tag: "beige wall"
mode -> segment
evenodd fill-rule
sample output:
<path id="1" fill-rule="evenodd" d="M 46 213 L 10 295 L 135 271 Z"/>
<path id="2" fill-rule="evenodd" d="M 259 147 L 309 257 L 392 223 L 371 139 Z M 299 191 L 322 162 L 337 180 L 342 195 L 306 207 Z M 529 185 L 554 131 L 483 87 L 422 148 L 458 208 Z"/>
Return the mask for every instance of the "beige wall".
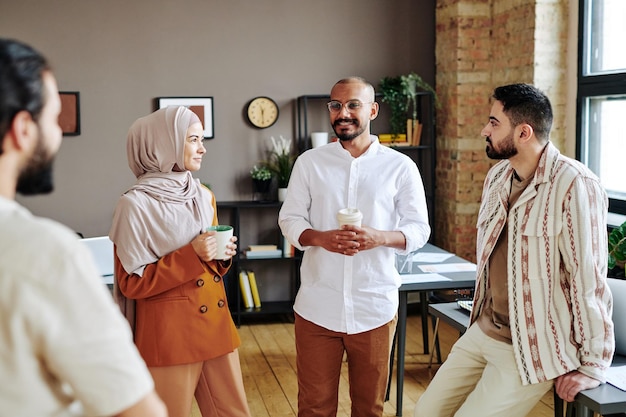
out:
<path id="1" fill-rule="evenodd" d="M 135 181 L 126 163 L 125 145 L 127 129 L 134 120 L 151 112 L 154 98 L 160 96 L 214 96 L 215 138 L 208 142 L 205 163 L 196 176 L 211 185 L 219 200 L 252 199 L 248 170 L 261 158 L 271 135 L 295 138 L 294 98 L 304 94 L 327 94 L 334 81 L 344 76 L 358 74 L 377 84 L 382 77 L 415 71 L 434 84 L 434 0 L 325 0 L 305 1 L 283 0 L 195 0 L 179 1 L 147 0 L 0 0 L 0 36 L 21 39 L 40 49 L 52 61 L 61 91 L 80 91 L 82 135 L 75 137 L 66 137 L 56 163 L 56 191 L 50 196 L 19 198 L 21 202 L 37 214 L 53 218 L 88 236 L 107 234 L 117 197 Z M 256 95 L 268 95 L 280 105 L 280 117 L 277 124 L 266 130 L 255 130 L 246 124 L 242 114 L 245 104 Z"/>

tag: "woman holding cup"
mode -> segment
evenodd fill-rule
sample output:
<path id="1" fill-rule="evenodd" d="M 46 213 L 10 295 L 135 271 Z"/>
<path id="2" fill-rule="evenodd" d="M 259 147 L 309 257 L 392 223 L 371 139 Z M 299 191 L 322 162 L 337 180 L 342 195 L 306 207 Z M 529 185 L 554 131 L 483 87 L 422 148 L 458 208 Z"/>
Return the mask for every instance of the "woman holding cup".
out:
<path id="1" fill-rule="evenodd" d="M 134 121 L 128 134 L 127 149 L 129 166 L 137 178 L 136 182 L 120 199 L 115 210 L 110 237 L 115 245 L 115 276 L 114 295 L 133 329 L 135 341 L 155 381 L 157 392 L 167 405 L 170 417 L 189 417 L 194 393 L 202 416 L 249 416 L 237 349 L 240 340 L 228 307 L 223 279 L 231 264 L 230 258 L 236 254 L 236 237 L 232 237 L 225 253 L 218 253 L 214 230 L 207 230 L 210 226 L 218 224 L 215 198 L 212 192 L 191 176 L 191 172 L 199 170 L 206 150 L 203 145 L 203 127 L 198 117 L 188 108 L 171 106 Z"/>

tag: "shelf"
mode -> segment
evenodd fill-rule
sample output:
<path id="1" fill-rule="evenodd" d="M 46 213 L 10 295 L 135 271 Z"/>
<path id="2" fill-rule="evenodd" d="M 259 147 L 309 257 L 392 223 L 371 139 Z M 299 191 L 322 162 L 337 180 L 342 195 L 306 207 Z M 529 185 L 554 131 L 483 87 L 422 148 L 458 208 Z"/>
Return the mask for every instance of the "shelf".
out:
<path id="1" fill-rule="evenodd" d="M 265 207 L 269 208 L 276 207 L 280 207 L 283 203 L 279 201 L 252 200 L 243 200 L 241 201 L 221 201 L 217 202 L 218 212 L 220 208 L 228 209 L 241 208 L 261 208 Z"/>
<path id="2" fill-rule="evenodd" d="M 277 301 L 273 302 L 262 302 L 260 308 L 241 309 L 240 316 L 260 315 L 265 315 L 284 314 L 293 313 L 293 302 L 289 301 Z"/>
<path id="3" fill-rule="evenodd" d="M 393 149 L 400 150 L 424 150 L 431 151 L 433 147 L 425 145 L 413 146 L 403 146 L 405 145 L 398 146 L 383 144 L 381 145 L 388 147 L 389 147 Z"/>
<path id="4" fill-rule="evenodd" d="M 246 200 L 242 201 L 217 201 L 218 215 L 221 220 L 229 217 L 235 234 L 239 239 L 237 243 L 240 251 L 232 260 L 232 265 L 226 277 L 227 294 L 230 310 L 236 325 L 240 326 L 242 317 L 260 316 L 284 314 L 293 312 L 292 307 L 299 282 L 299 267 L 302 255 L 298 252 L 292 257 L 279 256 L 275 257 L 247 258 L 244 251 L 250 245 L 263 243 L 274 244 L 282 251 L 283 239 L 277 224 L 278 211 L 283 203 L 278 201 L 265 201 Z M 239 273 L 243 270 L 254 270 L 256 274 L 257 285 L 261 293 L 261 308 L 244 309 L 239 280 Z M 264 295 L 268 297 L 271 301 L 264 301 Z M 263 294 L 261 288 L 265 288 L 266 294 Z M 286 280 L 289 287 L 284 286 Z"/>
<path id="5" fill-rule="evenodd" d="M 301 256 L 297 254 L 296 255 L 289 257 L 284 256 L 272 257 L 250 258 L 245 257 L 247 256 L 240 256 L 238 259 L 239 262 L 244 262 L 265 261 L 287 260 L 299 260 Z"/>

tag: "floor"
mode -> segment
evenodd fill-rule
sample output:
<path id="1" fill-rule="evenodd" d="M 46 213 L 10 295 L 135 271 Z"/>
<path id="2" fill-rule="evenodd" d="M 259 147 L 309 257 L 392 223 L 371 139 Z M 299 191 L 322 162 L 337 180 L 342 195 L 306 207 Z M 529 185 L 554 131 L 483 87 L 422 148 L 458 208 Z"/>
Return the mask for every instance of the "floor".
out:
<path id="1" fill-rule="evenodd" d="M 239 330 L 242 341 L 240 356 L 244 381 L 252 416 L 259 417 L 297 416 L 297 382 L 293 325 L 289 319 L 269 321 L 261 321 L 242 324 Z M 428 355 L 423 354 L 420 315 L 416 312 L 410 312 L 407 325 L 406 360 L 403 399 L 403 416 L 412 417 L 415 403 L 426 387 L 439 366 L 428 367 Z M 350 401 L 347 380 L 347 365 L 344 365 L 340 384 L 338 417 L 350 417 Z M 440 335 L 442 355 L 444 360 L 452 345 L 460 334 L 443 322 L 440 326 Z M 528 416 L 536 417 L 554 417 L 552 392 L 550 391 Z M 384 417 L 396 416 L 396 380 L 394 371 L 391 383 L 391 395 L 384 408 Z M 201 417 L 195 403 L 190 417 Z"/>

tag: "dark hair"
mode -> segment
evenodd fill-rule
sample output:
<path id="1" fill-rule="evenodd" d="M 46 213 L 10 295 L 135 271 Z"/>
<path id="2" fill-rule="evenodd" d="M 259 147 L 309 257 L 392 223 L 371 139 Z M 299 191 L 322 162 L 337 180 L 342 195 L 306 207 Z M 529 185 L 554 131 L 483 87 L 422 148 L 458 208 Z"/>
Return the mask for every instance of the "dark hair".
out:
<path id="1" fill-rule="evenodd" d="M 547 96 L 534 86 L 527 84 L 520 83 L 497 87 L 494 91 L 493 98 L 499 101 L 503 104 L 503 111 L 509 118 L 513 127 L 526 123 L 533 127 L 535 134 L 541 141 L 546 142 L 548 141 L 553 119 L 553 114 L 551 105 Z"/>
<path id="2" fill-rule="evenodd" d="M 4 137 L 16 114 L 21 111 L 28 111 L 35 121 L 39 120 L 45 101 L 42 76 L 45 71 L 50 70 L 50 66 L 44 56 L 31 47 L 18 41 L 0 38 L 0 142 Z M 0 145 L 0 154 L 3 149 Z"/>

